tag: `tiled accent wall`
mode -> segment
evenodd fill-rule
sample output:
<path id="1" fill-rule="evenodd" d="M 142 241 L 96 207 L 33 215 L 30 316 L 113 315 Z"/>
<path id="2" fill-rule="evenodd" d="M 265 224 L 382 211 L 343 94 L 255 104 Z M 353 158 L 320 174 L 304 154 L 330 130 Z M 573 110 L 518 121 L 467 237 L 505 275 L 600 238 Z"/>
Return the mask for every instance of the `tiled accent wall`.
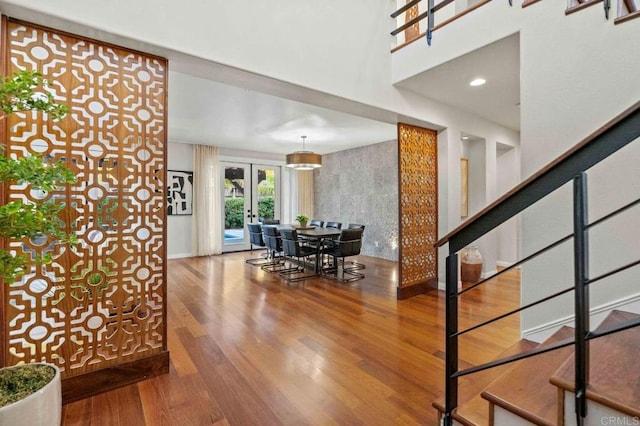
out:
<path id="1" fill-rule="evenodd" d="M 325 220 L 342 222 L 344 226 L 349 223 L 359 223 L 365 226 L 362 254 L 392 260 L 398 260 L 398 189 L 397 140 L 362 147 L 323 155 L 323 166 L 315 171 L 315 218 Z"/>

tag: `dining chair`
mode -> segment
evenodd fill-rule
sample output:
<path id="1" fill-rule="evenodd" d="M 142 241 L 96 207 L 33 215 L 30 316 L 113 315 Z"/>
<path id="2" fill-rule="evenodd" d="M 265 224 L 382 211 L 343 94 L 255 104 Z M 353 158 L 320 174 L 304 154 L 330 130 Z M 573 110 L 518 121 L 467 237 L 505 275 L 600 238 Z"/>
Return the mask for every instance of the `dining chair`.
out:
<path id="1" fill-rule="evenodd" d="M 250 241 L 250 246 L 252 251 L 255 246 L 265 248 L 266 252 L 261 255 L 260 257 L 247 259 L 244 261 L 247 263 L 256 266 L 261 266 L 270 263 L 269 255 L 269 251 L 265 243 L 263 236 L 262 226 L 257 223 L 250 223 L 246 226 L 248 226 Z"/>
<path id="2" fill-rule="evenodd" d="M 358 255 L 361 250 L 363 229 L 359 228 L 353 229 L 343 229 L 338 239 L 328 241 L 327 246 L 323 249 L 323 253 L 329 255 L 332 259 L 331 265 L 323 270 L 324 274 L 333 275 L 335 279 L 344 282 L 349 282 L 363 279 L 365 275 L 356 271 L 364 269 L 364 265 L 356 262 L 346 262 L 345 258 Z"/>
<path id="3" fill-rule="evenodd" d="M 325 223 L 325 228 L 330 228 L 341 229 L 342 227 L 342 223 L 339 222 L 329 221 Z"/>
<path id="4" fill-rule="evenodd" d="M 309 226 L 319 227 L 323 227 L 325 221 L 319 220 L 314 219 L 309 222 Z"/>
<path id="5" fill-rule="evenodd" d="M 276 225 L 280 224 L 280 220 L 278 219 L 263 219 L 262 225 Z"/>
<path id="6" fill-rule="evenodd" d="M 309 274 L 305 274 L 305 262 L 308 257 L 316 255 L 316 248 L 306 245 L 301 244 L 301 241 L 298 237 L 296 229 L 282 229 L 280 232 L 282 237 L 283 253 L 285 258 L 294 259 L 296 260 L 296 265 L 289 269 L 280 272 L 279 275 L 287 280 L 287 281 L 294 282 L 300 281 L 317 275 L 317 273 Z"/>
<path id="7" fill-rule="evenodd" d="M 360 228 L 364 230 L 365 229 L 365 225 L 353 223 L 349 223 L 347 227 L 347 229 L 358 229 Z"/>
<path id="8" fill-rule="evenodd" d="M 280 272 L 286 270 L 285 261 L 283 254 L 282 240 L 279 232 L 276 226 L 268 225 L 262 227 L 265 244 L 269 251 L 271 260 L 268 264 L 262 265 L 262 269 L 267 272 Z"/>

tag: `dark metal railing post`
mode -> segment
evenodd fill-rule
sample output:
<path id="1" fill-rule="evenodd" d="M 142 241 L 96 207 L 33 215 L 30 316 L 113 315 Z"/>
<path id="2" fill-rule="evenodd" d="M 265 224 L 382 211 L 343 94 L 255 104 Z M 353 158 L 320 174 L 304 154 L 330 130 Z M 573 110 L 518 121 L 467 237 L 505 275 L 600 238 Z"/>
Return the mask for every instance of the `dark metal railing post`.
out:
<path id="1" fill-rule="evenodd" d="M 434 1 L 436 0 L 428 0 L 427 5 L 427 24 L 426 37 L 427 43 L 430 47 L 431 44 L 433 27 L 434 27 Z"/>
<path id="2" fill-rule="evenodd" d="M 589 319 L 589 296 L 587 283 L 589 274 L 588 265 L 589 258 L 588 245 L 588 228 L 587 177 L 586 173 L 582 172 L 574 178 L 573 194 L 574 198 L 574 206 L 573 210 L 574 220 L 574 269 L 575 293 L 575 409 L 577 424 L 581 426 L 587 414 L 586 388 L 588 384 L 589 366 L 589 344 L 586 336 L 590 332 Z"/>
<path id="3" fill-rule="evenodd" d="M 449 255 L 446 260 L 446 324 L 445 349 L 446 353 L 445 366 L 446 381 L 445 384 L 445 411 L 443 421 L 443 426 L 453 426 L 452 412 L 457 407 L 458 393 L 458 377 L 454 376 L 458 369 L 458 338 L 457 334 L 458 328 L 458 255 L 454 252 Z"/>

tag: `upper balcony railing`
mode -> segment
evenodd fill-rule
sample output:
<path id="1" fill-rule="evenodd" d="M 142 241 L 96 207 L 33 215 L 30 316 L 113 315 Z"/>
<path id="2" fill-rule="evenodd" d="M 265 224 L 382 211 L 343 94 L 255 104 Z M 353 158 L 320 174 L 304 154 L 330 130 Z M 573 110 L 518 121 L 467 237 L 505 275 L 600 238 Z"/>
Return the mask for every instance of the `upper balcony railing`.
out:
<path id="1" fill-rule="evenodd" d="M 450 23 L 491 2 L 493 0 L 397 0 L 398 9 L 390 15 L 396 20 L 396 28 L 390 33 L 397 38 L 392 53 L 422 38 L 426 38 L 427 43 L 431 46 L 431 40 L 434 32 Z M 617 8 L 615 23 L 617 24 L 640 17 L 640 0 L 620 0 L 613 6 Z M 565 13 L 568 15 L 598 4 L 603 6 L 605 17 L 609 19 L 611 4 L 611 0 L 569 0 Z M 523 8 L 536 3 L 541 0 L 523 0 L 521 4 Z M 513 0 L 507 0 L 509 6 L 513 6 Z"/>
<path id="2" fill-rule="evenodd" d="M 419 39 L 426 37 L 427 43 L 431 44 L 432 33 L 438 29 L 475 10 L 491 2 L 493 0 L 441 0 L 436 3 L 436 0 L 407 0 L 405 4 L 402 4 L 405 0 L 397 0 L 401 5 L 398 10 L 391 14 L 392 18 L 396 19 L 397 28 L 390 33 L 396 37 L 396 45 L 392 50 L 392 52 L 397 50 Z"/>

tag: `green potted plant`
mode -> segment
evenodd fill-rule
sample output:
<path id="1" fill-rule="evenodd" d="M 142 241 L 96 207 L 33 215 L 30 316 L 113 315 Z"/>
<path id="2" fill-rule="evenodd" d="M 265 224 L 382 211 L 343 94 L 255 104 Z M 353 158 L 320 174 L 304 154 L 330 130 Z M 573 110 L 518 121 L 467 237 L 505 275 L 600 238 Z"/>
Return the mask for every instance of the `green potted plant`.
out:
<path id="1" fill-rule="evenodd" d="M 60 425 L 61 416 L 61 395 L 60 372 L 55 365 L 36 362 L 0 368 L 0 424 Z M 75 236 L 66 233 L 60 226 L 58 214 L 65 206 L 52 200 L 32 202 L 17 200 L 5 203 L 4 199 L 0 208 L 0 237 L 5 243 L 0 249 L 0 280 L 8 285 L 19 280 L 35 266 L 52 262 L 51 254 L 30 258 L 24 255 L 19 255 L 7 248 L 7 241 L 14 240 L 47 238 L 58 243 L 76 243 Z M 41 111 L 56 120 L 64 117 L 68 111 L 66 106 L 54 102 L 52 93 L 37 88 L 46 88 L 46 83 L 41 74 L 34 71 L 20 71 L 9 77 L 0 77 L 0 121 L 6 119 L 9 114 L 24 111 Z M 29 156 L 18 158 L 8 157 L 3 146 L 0 152 L 0 182 L 6 184 L 30 184 L 31 188 L 46 191 L 54 190 L 61 184 L 75 183 L 75 176 L 60 162 L 51 162 L 40 156 Z"/>
<path id="2" fill-rule="evenodd" d="M 306 228 L 309 219 L 308 216 L 307 216 L 303 214 L 299 214 L 295 219 L 299 224 L 301 228 Z"/>

